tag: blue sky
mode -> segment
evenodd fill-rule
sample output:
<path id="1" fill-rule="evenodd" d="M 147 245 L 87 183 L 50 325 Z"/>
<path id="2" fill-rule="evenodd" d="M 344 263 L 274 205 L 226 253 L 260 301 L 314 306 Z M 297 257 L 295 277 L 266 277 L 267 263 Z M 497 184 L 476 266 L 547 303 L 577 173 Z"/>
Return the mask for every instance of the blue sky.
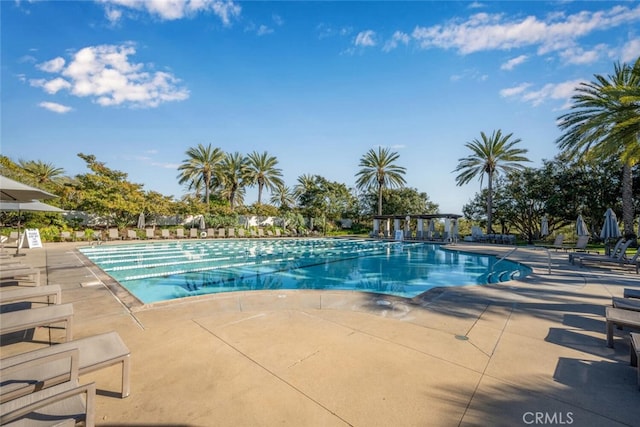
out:
<path id="1" fill-rule="evenodd" d="M 186 190 L 177 183 L 177 169 L 189 147 L 208 143 L 230 152 L 266 151 L 278 158 L 286 184 L 293 187 L 301 174 L 318 174 L 353 187 L 360 158 L 371 148 L 390 147 L 401 155 L 397 163 L 406 168 L 407 185 L 427 193 L 443 212 L 458 213 L 480 188 L 479 181 L 457 188 L 453 170 L 468 153 L 465 143 L 497 129 L 521 139 L 534 167 L 557 155 L 557 117 L 567 110 L 573 90 L 580 81 L 591 81 L 594 74 L 610 74 L 615 62 L 633 62 L 640 54 L 640 4 L 636 2 L 521 1 L 499 2 L 434 1 L 430 2 L 262 2 L 137 0 L 61 1 L 1 1 L 1 152 L 14 160 L 41 160 L 62 168 L 71 176 L 88 171 L 77 153 L 93 154 L 110 168 L 127 173 L 130 180 L 152 190 L 180 198 Z M 254 203 L 258 191 L 250 188 L 244 202 Z"/>

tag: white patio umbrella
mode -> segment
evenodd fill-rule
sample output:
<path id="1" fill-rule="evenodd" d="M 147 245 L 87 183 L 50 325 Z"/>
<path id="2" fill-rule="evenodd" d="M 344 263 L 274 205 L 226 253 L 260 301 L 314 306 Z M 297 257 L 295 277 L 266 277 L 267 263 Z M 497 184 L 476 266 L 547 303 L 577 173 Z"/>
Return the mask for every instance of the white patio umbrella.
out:
<path id="1" fill-rule="evenodd" d="M 577 219 L 576 226 L 576 234 L 579 236 L 586 236 L 590 235 L 586 224 L 582 216 L 583 215 L 579 215 Z"/>
<path id="2" fill-rule="evenodd" d="M 18 239 L 16 252 L 16 256 L 20 255 L 19 248 L 20 250 L 20 226 L 21 228 L 20 219 L 20 211 L 56 212 L 60 213 L 65 211 L 64 210 L 36 200 L 24 201 L 19 202 L 17 201 L 8 201 L 0 200 L 0 211 L 7 212 L 18 212 L 18 222 L 17 226 L 18 230 Z"/>
<path id="3" fill-rule="evenodd" d="M 608 208 L 604 216 L 605 220 L 600 235 L 601 239 L 606 240 L 610 239 L 619 238 L 621 235 L 616 216 L 615 212 L 610 208 Z"/>
<path id="4" fill-rule="evenodd" d="M 48 199 L 55 198 L 58 196 L 13 180 L 3 176 L 0 176 L 0 201 L 11 201 L 30 202 L 36 199 Z"/>
<path id="5" fill-rule="evenodd" d="M 138 229 L 143 229 L 146 227 L 145 216 L 143 212 L 141 212 L 138 219 L 137 226 Z"/>
<path id="6" fill-rule="evenodd" d="M 199 227 L 200 230 L 204 230 L 206 227 L 204 216 L 202 216 L 204 215 L 200 216 Z"/>
<path id="7" fill-rule="evenodd" d="M 548 219 L 546 215 L 545 214 L 542 218 L 541 223 L 541 229 L 540 233 L 541 237 L 548 236 L 549 234 Z"/>

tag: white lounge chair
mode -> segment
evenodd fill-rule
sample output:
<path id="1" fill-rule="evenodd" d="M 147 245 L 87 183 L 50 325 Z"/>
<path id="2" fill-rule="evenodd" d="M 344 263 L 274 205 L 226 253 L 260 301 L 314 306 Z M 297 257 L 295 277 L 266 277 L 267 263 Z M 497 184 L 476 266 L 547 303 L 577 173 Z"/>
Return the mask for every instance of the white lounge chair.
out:
<path id="1" fill-rule="evenodd" d="M 163 239 L 167 239 L 171 238 L 170 231 L 171 230 L 166 229 L 162 229 L 161 232 L 161 236 Z"/>
<path id="2" fill-rule="evenodd" d="M 182 228 L 178 228 L 174 231 L 176 231 L 176 238 L 185 238 L 184 229 Z"/>
<path id="3" fill-rule="evenodd" d="M 75 348 L 65 350 L 61 349 L 48 355 L 34 359 L 27 360 L 22 363 L 9 365 L 3 362 L 0 372 L 0 394 L 2 401 L 0 408 L 0 424 L 4 426 L 29 426 L 33 425 L 44 426 L 75 426 L 76 422 L 84 422 L 84 426 L 91 427 L 95 426 L 95 400 L 96 392 L 95 383 L 78 385 L 79 350 Z M 40 390 L 41 380 L 37 372 L 45 372 L 54 367 L 62 369 L 62 380 L 58 385 Z M 17 384 L 16 379 L 31 382 L 31 388 L 39 390 L 16 396 L 9 389 L 15 389 Z"/>
<path id="4" fill-rule="evenodd" d="M 131 229 L 127 230 L 127 238 L 130 240 L 137 240 L 140 238 L 137 236 L 137 232 L 134 230 L 129 230 Z"/>
<path id="5" fill-rule="evenodd" d="M 14 264 L 9 266 L 4 266 L 0 270 L 0 280 L 4 280 L 11 279 L 21 281 L 33 282 L 36 286 L 40 286 L 40 269 L 25 265 L 21 264 Z"/>
<path id="6" fill-rule="evenodd" d="M 73 306 L 70 302 L 69 304 L 51 305 L 45 307 L 14 311 L 0 314 L 0 334 L 5 334 L 14 332 L 23 331 L 41 326 L 49 326 L 53 324 L 65 322 L 65 341 L 70 341 L 73 337 L 72 328 Z"/>
<path id="7" fill-rule="evenodd" d="M 112 331 L 46 347 L 8 357 L 2 359 L 2 369 L 42 358 L 48 357 L 59 352 L 79 350 L 78 372 L 80 376 L 104 368 L 120 364 L 122 365 L 121 397 L 124 398 L 130 395 L 130 351 L 117 332 Z M 13 384 L 3 387 L 2 401 L 34 391 L 36 386 L 42 388 L 55 385 L 65 380 L 65 373 L 62 365 L 58 364 L 46 367 L 46 369 L 36 369 L 29 372 L 30 378 L 10 378 Z"/>
<path id="8" fill-rule="evenodd" d="M 121 238 L 119 231 L 117 228 L 110 228 L 108 231 L 108 239 L 111 240 L 120 240 Z"/>
<path id="9" fill-rule="evenodd" d="M 24 301 L 28 301 L 34 298 L 38 298 L 47 297 L 47 303 L 49 303 L 49 297 L 53 297 L 53 304 L 61 304 L 61 287 L 58 285 L 46 285 L 48 286 L 28 287 L 17 287 L 17 288 L 0 291 L 0 303 L 3 304 Z"/>
<path id="10" fill-rule="evenodd" d="M 191 228 L 190 231 L 189 237 L 192 238 L 198 238 L 198 229 L 196 228 Z"/>
<path id="11" fill-rule="evenodd" d="M 235 229 L 233 228 L 229 228 L 228 230 L 227 237 L 231 238 L 235 238 L 236 237 L 235 234 Z"/>
<path id="12" fill-rule="evenodd" d="M 152 228 L 146 228 L 145 230 L 146 234 L 146 238 L 149 239 L 155 239 L 155 230 Z"/>
<path id="13" fill-rule="evenodd" d="M 606 324 L 607 346 L 613 349 L 614 345 L 613 333 L 614 325 L 621 327 L 628 327 L 640 330 L 640 311 L 636 311 L 610 307 L 606 307 Z"/>

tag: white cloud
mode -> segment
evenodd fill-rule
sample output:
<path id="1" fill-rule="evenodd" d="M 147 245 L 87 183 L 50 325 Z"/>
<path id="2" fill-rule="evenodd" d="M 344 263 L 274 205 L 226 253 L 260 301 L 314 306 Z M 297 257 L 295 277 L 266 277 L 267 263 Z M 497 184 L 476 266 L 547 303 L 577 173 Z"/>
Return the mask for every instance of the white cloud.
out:
<path id="1" fill-rule="evenodd" d="M 622 51 L 620 56 L 622 62 L 628 63 L 632 63 L 636 61 L 640 56 L 640 39 L 631 40 L 623 46 Z"/>
<path id="2" fill-rule="evenodd" d="M 514 87 L 503 89 L 499 92 L 501 97 L 513 97 L 519 95 L 524 92 L 527 88 L 531 86 L 531 84 L 529 83 L 523 83 L 519 85 Z"/>
<path id="3" fill-rule="evenodd" d="M 387 41 L 383 47 L 383 51 L 388 52 L 396 48 L 400 44 L 408 45 L 410 41 L 410 36 L 405 33 L 400 31 L 396 31 L 393 35 L 391 39 Z"/>
<path id="4" fill-rule="evenodd" d="M 73 95 L 80 97 L 89 97 L 98 104 L 104 106 L 122 105 L 132 107 L 155 107 L 165 102 L 183 100 L 189 98 L 189 91 L 185 88 L 180 86 L 180 80 L 168 72 L 147 70 L 149 67 L 141 63 L 131 63 L 128 58 L 136 53 L 134 46 L 130 44 L 122 45 L 104 45 L 87 47 L 76 52 L 66 66 L 59 70 L 60 76 L 49 80 L 43 79 L 35 79 L 29 80 L 32 86 L 43 88 L 48 94 L 54 94 L 62 90 L 66 90 Z"/>
<path id="5" fill-rule="evenodd" d="M 500 68 L 503 70 L 507 70 L 508 71 L 512 70 L 517 66 L 523 63 L 528 59 L 528 55 L 521 55 L 519 56 L 511 59 L 506 62 L 506 63 L 502 64 Z"/>
<path id="6" fill-rule="evenodd" d="M 565 102 L 562 108 L 567 108 L 570 99 L 574 94 L 576 88 L 585 80 L 572 80 L 556 84 L 547 84 L 537 90 L 528 90 L 532 85 L 528 82 L 514 87 L 501 90 L 499 94 L 503 97 L 517 98 L 522 102 L 529 103 L 534 106 L 538 106 L 549 100 L 564 100 Z"/>
<path id="7" fill-rule="evenodd" d="M 37 68 L 43 71 L 51 73 L 55 73 L 59 72 L 65 66 L 65 61 L 62 57 L 58 57 L 53 59 L 37 65 Z"/>
<path id="8" fill-rule="evenodd" d="M 43 108 L 56 113 L 63 114 L 64 114 L 72 110 L 72 108 L 64 105 L 52 102 L 42 102 L 38 104 L 38 105 Z"/>
<path id="9" fill-rule="evenodd" d="M 222 21 L 224 25 L 229 25 L 233 19 L 239 17 L 241 12 L 241 7 L 232 0 L 118 0 L 96 0 L 100 3 L 104 4 L 106 16 L 113 24 L 122 18 L 122 9 L 126 9 L 139 11 L 143 11 L 162 20 L 174 20 L 191 17 L 199 13 L 213 12 Z"/>
<path id="10" fill-rule="evenodd" d="M 265 25 L 260 25 L 257 30 L 256 32 L 258 36 L 260 36 L 270 34 L 274 32 L 274 30 L 270 28 Z"/>
<path id="11" fill-rule="evenodd" d="M 567 16 L 557 14 L 542 20 L 534 16 L 530 16 L 517 20 L 509 20 L 503 15 L 480 13 L 474 15 L 465 21 L 453 20 L 445 24 L 428 27 L 417 26 L 412 33 L 413 39 L 423 48 L 433 48 L 454 49 L 463 54 L 489 50 L 505 50 L 527 46 L 538 46 L 538 53 L 542 54 L 572 47 L 577 39 L 593 32 L 615 27 L 622 24 L 640 21 L 640 7 L 616 6 L 608 10 L 593 12 L 581 12 Z"/>
<path id="12" fill-rule="evenodd" d="M 272 19 L 275 24 L 279 26 L 280 26 L 284 25 L 284 21 L 282 17 L 281 16 L 276 14 L 272 14 Z"/>
<path id="13" fill-rule="evenodd" d="M 599 44 L 592 49 L 586 50 L 580 47 L 574 47 L 566 49 L 560 53 L 560 57 L 567 63 L 572 64 L 577 64 L 581 65 L 595 63 L 601 56 L 606 55 L 609 50 L 608 46 L 605 44 Z"/>
<path id="14" fill-rule="evenodd" d="M 367 30 L 359 32 L 357 35 L 354 42 L 355 46 L 371 47 L 376 45 L 375 38 L 375 32 L 372 30 Z"/>

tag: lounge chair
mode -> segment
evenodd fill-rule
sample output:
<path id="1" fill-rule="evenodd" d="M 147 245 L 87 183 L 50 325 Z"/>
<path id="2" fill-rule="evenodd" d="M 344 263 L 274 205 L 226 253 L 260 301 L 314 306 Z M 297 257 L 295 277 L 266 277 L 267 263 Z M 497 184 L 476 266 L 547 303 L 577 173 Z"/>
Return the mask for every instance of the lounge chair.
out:
<path id="1" fill-rule="evenodd" d="M 134 230 L 127 230 L 127 238 L 130 240 L 136 240 L 140 238 L 137 236 L 137 232 Z"/>
<path id="2" fill-rule="evenodd" d="M 261 238 L 264 237 L 265 237 L 264 229 L 260 228 L 257 231 L 257 236 Z"/>
<path id="3" fill-rule="evenodd" d="M 7 266 L 0 269 L 0 281 L 10 279 L 18 281 L 22 281 L 33 282 L 36 286 L 40 286 L 40 269 L 29 266 L 22 264 L 12 264 L 14 265 Z"/>
<path id="4" fill-rule="evenodd" d="M 280 237 L 282 236 L 281 231 L 280 229 L 276 229 L 275 232 L 275 237 Z"/>
<path id="5" fill-rule="evenodd" d="M 564 241 L 564 236 L 561 232 L 560 234 L 557 234 L 554 240 L 554 242 L 550 245 L 535 245 L 538 246 L 556 250 L 564 249 L 563 243 Z"/>
<path id="6" fill-rule="evenodd" d="M 238 231 L 238 237 L 242 238 L 246 237 L 245 230 L 244 228 L 239 228 Z"/>
<path id="7" fill-rule="evenodd" d="M 124 398 L 130 395 L 130 351 L 117 332 L 112 331 L 46 347 L 8 357 L 2 359 L 2 369 L 53 355 L 62 351 L 79 350 L 78 373 L 82 375 L 104 368 L 120 364 L 122 365 L 121 397 Z M 39 388 L 52 386 L 64 381 L 65 376 L 61 365 L 50 366 L 45 370 L 30 371 L 31 379 L 38 381 L 18 381 L 18 378 L 12 378 L 13 386 L 3 387 L 3 394 L 0 398 L 2 401 L 34 391 L 37 384 Z"/>
<path id="8" fill-rule="evenodd" d="M 184 229 L 182 228 L 178 228 L 174 231 L 176 231 L 176 238 L 185 238 L 184 231 Z"/>
<path id="9" fill-rule="evenodd" d="M 149 239 L 155 239 L 155 230 L 152 228 L 146 228 L 145 233 L 146 231 L 146 238 Z"/>
<path id="10" fill-rule="evenodd" d="M 72 239 L 72 237 L 71 232 L 67 231 L 64 231 L 60 232 L 60 241 L 64 242 L 65 241 L 71 241 Z"/>
<path id="11" fill-rule="evenodd" d="M 616 308 L 635 311 L 640 311 L 640 300 L 628 298 L 612 297 L 612 306 Z"/>
<path id="12" fill-rule="evenodd" d="M 85 231 L 76 231 L 75 234 L 75 240 L 78 241 L 82 241 L 86 240 L 86 236 Z"/>
<path id="13" fill-rule="evenodd" d="M 586 248 L 590 238 L 590 236 L 586 235 L 588 236 L 578 236 L 578 238 L 575 245 L 573 246 L 563 246 L 562 248 L 566 251 L 582 252 L 587 253 L 589 252 Z"/>
<path id="14" fill-rule="evenodd" d="M 225 238 L 225 229 L 223 228 L 218 228 L 218 232 L 217 237 L 220 238 Z"/>
<path id="15" fill-rule="evenodd" d="M 614 345 L 613 333 L 614 325 L 621 327 L 627 327 L 640 330 L 640 312 L 638 311 L 629 310 L 612 307 L 606 307 L 606 324 L 607 346 L 613 349 Z"/>
<path id="16" fill-rule="evenodd" d="M 640 247 L 630 259 L 626 255 L 626 250 L 632 241 L 631 239 L 626 242 L 615 256 L 597 255 L 582 255 L 578 257 L 574 256 L 572 261 L 574 264 L 577 257 L 582 267 L 586 261 L 600 265 L 612 265 L 623 266 L 628 265 L 635 266 L 636 273 L 638 273 L 640 268 Z"/>
<path id="17" fill-rule="evenodd" d="M 255 238 L 257 238 L 258 237 L 257 233 L 255 229 L 251 229 L 250 232 L 250 237 Z"/>
<path id="18" fill-rule="evenodd" d="M 198 238 L 198 229 L 196 228 L 191 228 L 190 230 L 189 237 L 192 238 Z"/>
<path id="19" fill-rule="evenodd" d="M 5 359 L 0 370 L 0 394 L 2 401 L 0 408 L 0 424 L 15 426 L 40 425 L 45 426 L 75 426 L 77 422 L 84 422 L 85 427 L 94 427 L 96 390 L 95 383 L 79 385 L 78 380 L 79 350 L 75 348 L 64 351 L 58 350 L 50 355 L 26 361 L 22 363 L 9 365 L 4 363 Z M 37 375 L 30 375 L 36 372 L 45 372 L 56 367 L 62 370 L 62 379 L 58 385 L 40 390 L 41 378 Z M 16 387 L 16 378 L 33 381 L 30 388 L 38 390 L 11 399 L 12 393 L 5 390 Z"/>
<path id="20" fill-rule="evenodd" d="M 216 237 L 215 232 L 216 231 L 212 228 L 208 228 L 207 231 L 207 236 L 208 238 L 212 238 Z"/>
<path id="21" fill-rule="evenodd" d="M 640 289 L 626 288 L 624 288 L 623 294 L 624 298 L 633 298 L 640 299 Z"/>
<path id="22" fill-rule="evenodd" d="M 41 326 L 48 326 L 53 324 L 65 322 L 65 341 L 70 341 L 73 337 L 72 328 L 73 306 L 70 302 L 69 304 L 51 305 L 45 307 L 14 311 L 0 314 L 0 334 L 5 334 L 14 332 L 23 331 Z"/>
<path id="23" fill-rule="evenodd" d="M 108 239 L 111 240 L 120 240 L 121 238 L 119 234 L 119 230 L 116 228 L 112 228 L 108 230 Z"/>
<path id="24" fill-rule="evenodd" d="M 169 229 L 162 229 L 161 232 L 161 237 L 164 239 L 169 239 L 171 238 L 170 231 Z"/>
<path id="25" fill-rule="evenodd" d="M 47 297 L 47 303 L 49 303 L 49 297 L 53 297 L 53 304 L 61 304 L 61 287 L 58 285 L 46 285 L 48 286 L 30 287 L 21 287 L 5 290 L 0 292 L 0 304 L 12 303 L 22 301 L 28 301 L 34 298 L 38 298 Z"/>
<path id="26" fill-rule="evenodd" d="M 231 238 L 235 238 L 236 237 L 235 234 L 235 229 L 233 228 L 229 228 L 228 230 L 227 237 Z"/>

